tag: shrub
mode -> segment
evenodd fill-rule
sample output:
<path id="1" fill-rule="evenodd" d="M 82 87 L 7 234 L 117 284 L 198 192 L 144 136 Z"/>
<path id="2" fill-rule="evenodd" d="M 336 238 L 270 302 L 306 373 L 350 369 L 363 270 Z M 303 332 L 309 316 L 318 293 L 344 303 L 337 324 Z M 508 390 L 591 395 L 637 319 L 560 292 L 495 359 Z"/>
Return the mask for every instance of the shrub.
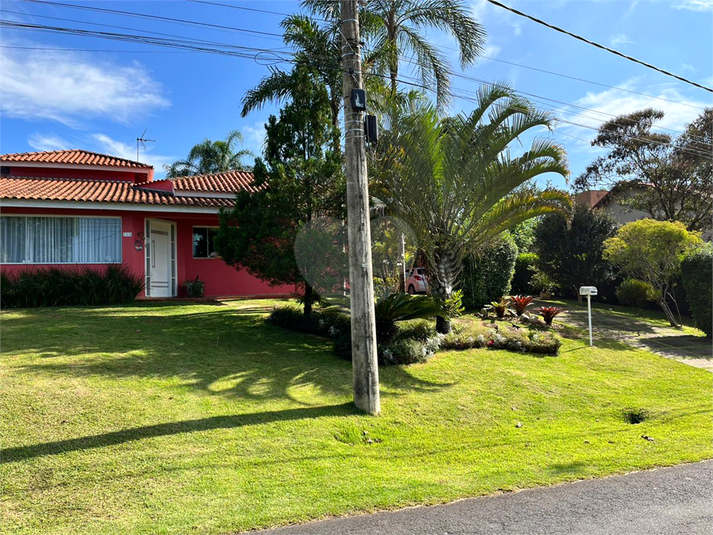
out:
<path id="1" fill-rule="evenodd" d="M 620 303 L 628 306 L 632 306 L 641 309 L 649 302 L 656 299 L 656 292 L 652 286 L 648 283 L 637 279 L 627 278 L 619 286 L 616 291 L 616 296 Z"/>
<path id="2" fill-rule="evenodd" d="M 517 247 L 510 237 L 502 237 L 492 243 L 482 248 L 476 256 L 471 256 L 464 259 L 463 271 L 460 280 L 460 286 L 463 291 L 463 305 L 470 310 L 479 310 L 485 305 L 510 293 L 510 285 L 513 275 L 517 253 Z"/>
<path id="3" fill-rule="evenodd" d="M 713 247 L 708 246 L 686 256 L 681 265 L 683 282 L 687 297 L 689 306 L 697 327 L 704 331 L 708 337 L 713 336 L 713 290 L 712 286 L 713 272 Z"/>
<path id="4" fill-rule="evenodd" d="M 0 293 L 2 306 L 9 308 L 17 307 L 68 306 L 79 305 L 90 306 L 124 304 L 133 301 L 143 288 L 143 277 L 132 273 L 120 265 L 111 265 L 104 271 L 87 268 L 79 269 L 66 269 L 54 268 L 25 270 L 16 274 L 2 274 Z"/>
<path id="5" fill-rule="evenodd" d="M 511 292 L 519 294 L 533 294 L 537 289 L 532 286 L 532 279 L 534 275 L 534 270 L 539 260 L 539 256 L 534 253 L 522 253 L 517 256 L 515 264 L 514 272 L 511 284 Z"/>
<path id="6" fill-rule="evenodd" d="M 397 333 L 395 339 L 411 339 L 425 341 L 435 336 L 436 332 L 434 323 L 431 321 L 421 319 L 423 320 L 413 320 L 401 322 L 397 327 Z"/>
<path id="7" fill-rule="evenodd" d="M 486 310 L 493 310 L 498 318 L 500 319 L 504 318 L 505 315 L 510 306 L 511 302 L 508 298 L 503 297 L 498 301 L 494 301 L 485 307 Z"/>
<path id="8" fill-rule="evenodd" d="M 398 339 L 388 345 L 380 346 L 379 351 L 379 363 L 382 365 L 405 365 L 425 362 L 433 356 L 440 346 L 442 336 L 436 335 L 424 341 L 412 339 Z"/>
<path id="9" fill-rule="evenodd" d="M 453 292 L 450 297 L 446 299 L 443 309 L 443 311 L 448 318 L 452 318 L 459 317 L 464 312 L 465 308 L 462 303 L 463 299 L 463 291 L 459 289 Z"/>
<path id="10" fill-rule="evenodd" d="M 516 316 L 521 316 L 525 312 L 527 308 L 531 304 L 533 300 L 533 296 L 527 296 L 518 295 L 510 297 L 511 302 L 515 309 Z"/>
<path id="11" fill-rule="evenodd" d="M 443 337 L 439 348 L 446 350 L 461 350 L 475 348 L 503 349 L 541 354 L 556 355 L 561 345 L 560 339 L 553 333 L 527 329 L 528 328 L 502 327 L 495 329 L 487 329 L 477 325 L 471 325 L 455 330 Z"/>
<path id="12" fill-rule="evenodd" d="M 443 312 L 443 306 L 430 296 L 418 295 L 411 295 L 404 293 L 393 293 L 378 300 L 375 306 L 376 332 L 378 344 L 389 344 L 394 338 L 397 331 L 396 322 L 415 319 L 431 318 Z"/>
<path id="13" fill-rule="evenodd" d="M 186 281 L 183 285 L 187 291 L 187 296 L 190 298 L 200 298 L 204 296 L 204 289 L 205 283 L 199 279 L 199 276 L 196 276 L 196 278 L 191 280 Z"/>
<path id="14" fill-rule="evenodd" d="M 546 325 L 552 325 L 553 319 L 559 314 L 564 311 L 564 308 L 552 307 L 542 307 L 539 309 L 539 313 L 542 317 Z"/>

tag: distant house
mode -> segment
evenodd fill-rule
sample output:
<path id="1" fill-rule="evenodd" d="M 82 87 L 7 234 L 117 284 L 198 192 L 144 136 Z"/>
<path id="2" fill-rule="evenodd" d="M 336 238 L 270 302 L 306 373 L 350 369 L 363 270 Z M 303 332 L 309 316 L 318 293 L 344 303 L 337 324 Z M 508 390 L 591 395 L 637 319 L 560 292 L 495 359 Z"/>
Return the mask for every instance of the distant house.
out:
<path id="1" fill-rule="evenodd" d="M 604 210 L 612 216 L 620 225 L 641 219 L 652 217 L 646 212 L 630 208 L 620 202 L 623 196 L 631 196 L 641 191 L 637 188 L 628 188 L 630 189 L 616 191 L 612 190 L 589 190 L 575 195 L 575 202 L 585 205 L 592 209 L 597 209 Z"/>
<path id="2" fill-rule="evenodd" d="M 138 162 L 81 150 L 0 154 L 0 272 L 13 273 L 31 268 L 88 266 L 93 269 L 102 269 L 111 264 L 120 264 L 145 278 L 144 297 L 178 297 L 184 282 L 198 277 L 205 282 L 205 296 L 258 296 L 291 293 L 294 286 L 273 287 L 249 274 L 226 265 L 216 254 L 212 243 L 219 223 L 218 210 L 234 206 L 235 193 L 242 190 L 253 191 L 251 172 L 236 171 L 172 179 L 155 180 L 153 167 Z"/>

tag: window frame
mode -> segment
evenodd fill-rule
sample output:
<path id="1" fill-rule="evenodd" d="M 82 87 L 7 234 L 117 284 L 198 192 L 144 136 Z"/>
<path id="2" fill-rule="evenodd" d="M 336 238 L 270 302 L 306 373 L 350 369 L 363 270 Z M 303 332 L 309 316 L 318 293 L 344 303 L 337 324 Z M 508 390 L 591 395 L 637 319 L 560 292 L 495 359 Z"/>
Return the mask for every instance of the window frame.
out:
<path id="1" fill-rule="evenodd" d="M 119 230 L 118 234 L 119 240 L 119 260 L 115 262 L 96 261 L 92 262 L 37 262 L 33 261 L 13 262 L 4 262 L 0 261 L 0 265 L 16 265 L 20 266 L 35 265 L 116 265 L 123 264 L 123 218 L 120 216 L 102 216 L 66 215 L 44 214 L 6 214 L 2 213 L 0 217 L 7 217 L 24 218 L 26 219 L 35 217 L 56 218 L 89 219 L 114 219 L 119 221 Z M 26 221 L 25 228 L 25 238 L 26 256 L 29 242 L 28 238 L 29 226 Z"/>
<path id="2" fill-rule="evenodd" d="M 222 259 L 217 253 L 212 257 L 208 252 L 208 256 L 203 257 L 199 256 L 195 256 L 195 251 L 193 239 L 196 229 L 217 230 L 221 227 L 218 226 L 204 225 L 193 225 L 191 229 L 191 248 L 192 258 L 196 260 L 203 260 Z M 210 247 L 210 241 L 208 241 L 207 251 L 208 251 Z M 206 233 L 206 239 L 208 240 L 208 233 Z"/>

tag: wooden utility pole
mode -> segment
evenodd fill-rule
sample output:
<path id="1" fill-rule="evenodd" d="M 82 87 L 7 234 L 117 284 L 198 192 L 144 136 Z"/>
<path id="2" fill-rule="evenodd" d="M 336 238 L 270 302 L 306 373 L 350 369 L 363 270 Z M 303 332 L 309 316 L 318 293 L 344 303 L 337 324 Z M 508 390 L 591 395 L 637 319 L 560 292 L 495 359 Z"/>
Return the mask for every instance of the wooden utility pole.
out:
<path id="1" fill-rule="evenodd" d="M 352 358 L 353 374 L 354 402 L 358 408 L 370 414 L 379 414 L 380 402 L 372 267 L 368 184 L 363 110 L 352 108 L 352 89 L 362 89 L 361 54 L 357 0 L 341 0 L 342 59 L 341 64 L 344 71 L 343 82 L 347 200 L 348 235 L 350 274 Z"/>

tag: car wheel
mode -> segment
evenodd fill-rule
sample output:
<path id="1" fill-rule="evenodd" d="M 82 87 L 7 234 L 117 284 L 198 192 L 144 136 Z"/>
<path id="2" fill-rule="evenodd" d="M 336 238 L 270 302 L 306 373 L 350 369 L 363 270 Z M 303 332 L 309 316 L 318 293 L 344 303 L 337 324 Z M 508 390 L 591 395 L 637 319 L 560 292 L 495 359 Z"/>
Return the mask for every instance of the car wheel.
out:
<path id="1" fill-rule="evenodd" d="M 409 285 L 408 289 L 408 293 L 411 295 L 414 295 L 416 293 L 414 285 Z"/>

